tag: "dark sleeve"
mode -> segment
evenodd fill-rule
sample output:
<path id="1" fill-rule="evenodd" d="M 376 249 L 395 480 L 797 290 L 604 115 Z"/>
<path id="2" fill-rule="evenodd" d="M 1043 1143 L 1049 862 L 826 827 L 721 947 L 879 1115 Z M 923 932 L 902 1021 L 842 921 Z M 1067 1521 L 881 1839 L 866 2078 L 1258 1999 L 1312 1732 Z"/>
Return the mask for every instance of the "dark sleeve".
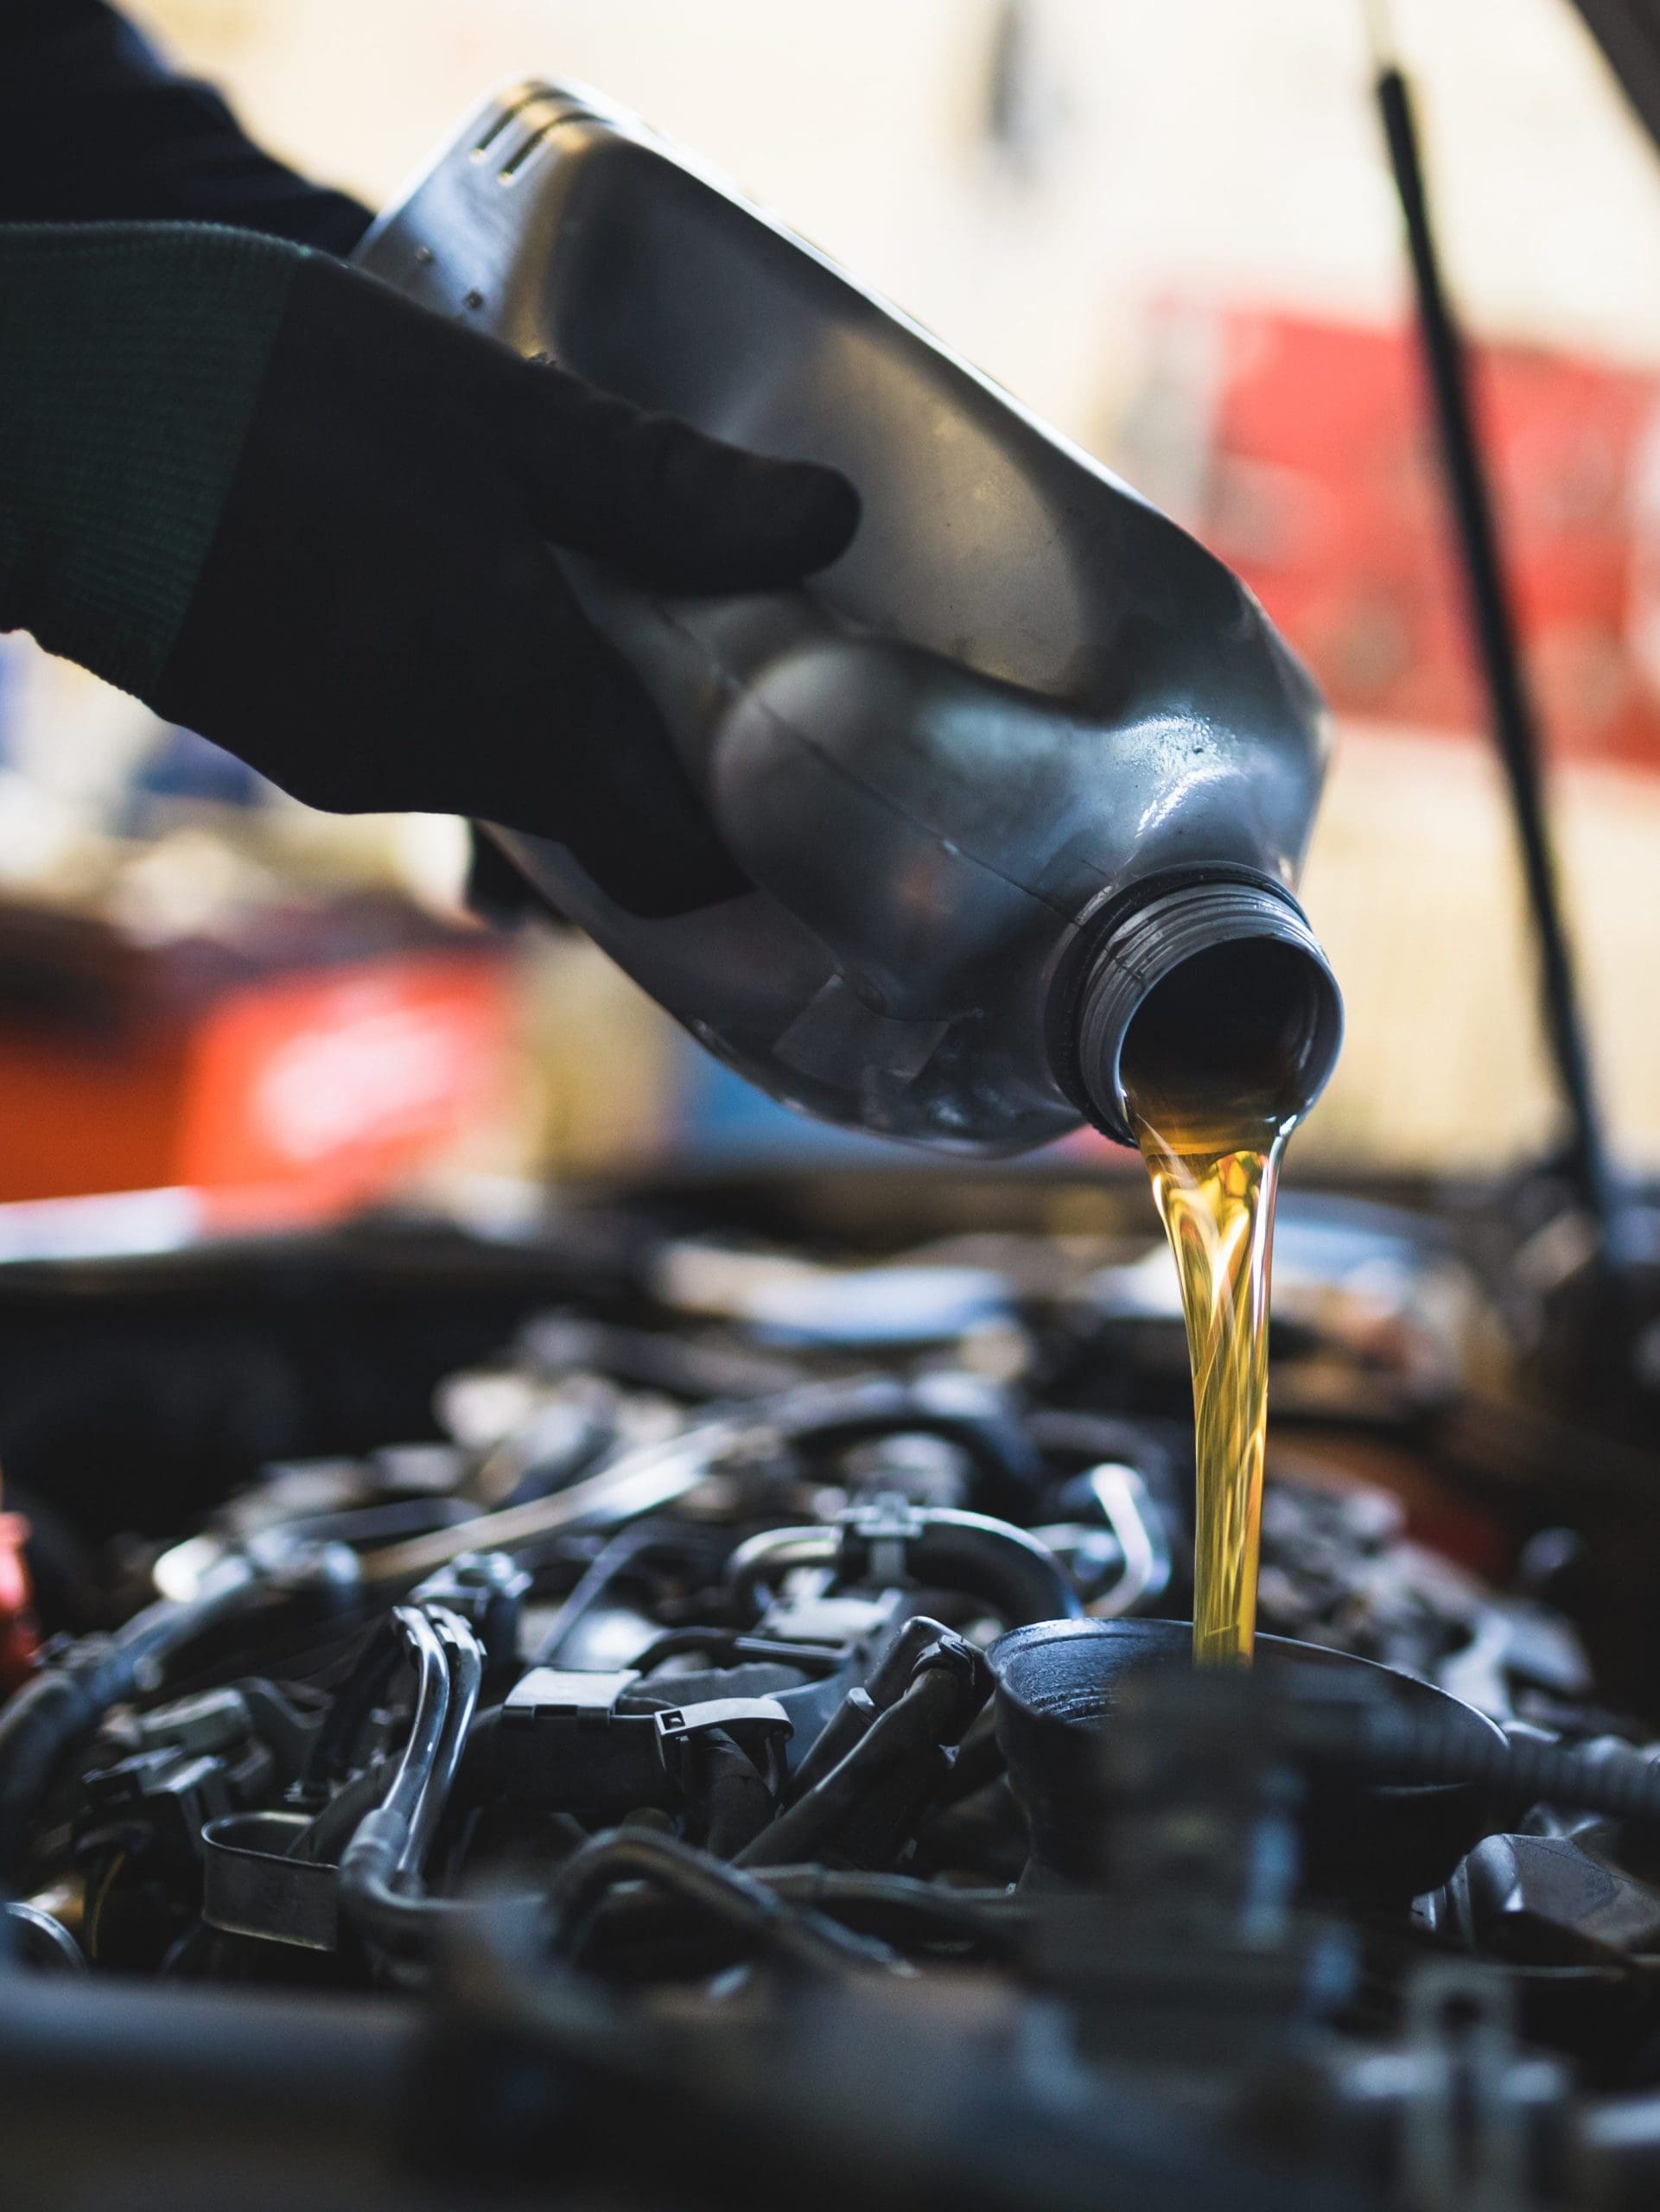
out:
<path id="1" fill-rule="evenodd" d="M 264 152 L 244 134 L 226 103 L 211 86 L 177 76 L 132 25 L 100 0 L 0 0 L 0 223 L 143 220 L 226 224 L 347 254 L 372 219 L 370 211 L 346 194 L 314 185 Z"/>

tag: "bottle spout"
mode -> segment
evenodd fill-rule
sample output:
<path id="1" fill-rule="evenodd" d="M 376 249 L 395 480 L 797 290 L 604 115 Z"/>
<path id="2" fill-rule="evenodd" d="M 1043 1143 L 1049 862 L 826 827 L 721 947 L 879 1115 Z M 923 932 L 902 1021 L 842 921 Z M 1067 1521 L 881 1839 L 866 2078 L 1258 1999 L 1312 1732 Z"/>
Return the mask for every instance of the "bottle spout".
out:
<path id="1" fill-rule="evenodd" d="M 1343 1002 L 1332 970 L 1299 906 L 1288 892 L 1266 880 L 1193 881 L 1175 889 L 1149 884 L 1146 898 L 1123 908 L 1096 944 L 1071 995 L 1070 1086 L 1094 1124 L 1119 1142 L 1135 1143 L 1137 1122 L 1156 1104 L 1161 1128 L 1183 1130 L 1197 1141 L 1290 1127 L 1314 1103 L 1336 1065 L 1344 1030 Z"/>

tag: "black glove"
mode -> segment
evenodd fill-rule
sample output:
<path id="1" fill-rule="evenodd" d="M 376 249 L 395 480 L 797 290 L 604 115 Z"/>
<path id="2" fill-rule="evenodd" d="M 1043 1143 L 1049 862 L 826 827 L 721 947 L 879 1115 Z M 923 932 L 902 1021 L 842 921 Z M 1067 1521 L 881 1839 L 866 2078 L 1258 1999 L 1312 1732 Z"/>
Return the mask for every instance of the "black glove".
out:
<path id="1" fill-rule="evenodd" d="M 133 23 L 102 0 L 0 0 L 0 223 L 131 220 L 226 224 L 348 253 L 372 220 L 371 211 L 345 194 L 304 179 L 250 141 L 217 89 L 178 73 Z"/>
<path id="2" fill-rule="evenodd" d="M 303 801 L 337 810 L 408 810 L 466 813 L 563 842 L 607 895 L 639 913 L 673 913 L 743 887 L 678 765 L 652 703 L 620 654 L 584 619 L 552 547 L 607 558 L 643 581 L 672 591 L 733 592 L 787 585 L 836 557 L 857 526 L 857 497 L 830 469 L 747 455 L 410 306 L 378 282 L 313 257 L 297 270 L 234 478 L 183 623 L 149 704 L 226 747 Z"/>

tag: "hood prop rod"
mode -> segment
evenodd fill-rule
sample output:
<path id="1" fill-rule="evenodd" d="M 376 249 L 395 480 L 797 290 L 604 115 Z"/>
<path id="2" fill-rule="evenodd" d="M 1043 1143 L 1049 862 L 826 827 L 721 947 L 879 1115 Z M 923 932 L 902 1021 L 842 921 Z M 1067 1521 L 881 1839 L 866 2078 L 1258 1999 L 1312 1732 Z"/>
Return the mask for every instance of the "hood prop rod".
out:
<path id="1" fill-rule="evenodd" d="M 1518 645 L 1514 611 L 1475 415 L 1464 341 L 1443 284 L 1410 89 L 1383 35 L 1381 6 L 1371 11 L 1377 61 L 1375 88 L 1410 257 L 1420 340 L 1432 399 L 1444 486 L 1463 570 L 1469 628 L 1487 696 L 1490 723 L 1504 776 L 1534 927 L 1547 1038 L 1570 1122 L 1564 1167 L 1608 1257 L 1617 1204 L 1593 1073 L 1583 1011 L 1566 931 L 1542 791 L 1538 720 Z"/>

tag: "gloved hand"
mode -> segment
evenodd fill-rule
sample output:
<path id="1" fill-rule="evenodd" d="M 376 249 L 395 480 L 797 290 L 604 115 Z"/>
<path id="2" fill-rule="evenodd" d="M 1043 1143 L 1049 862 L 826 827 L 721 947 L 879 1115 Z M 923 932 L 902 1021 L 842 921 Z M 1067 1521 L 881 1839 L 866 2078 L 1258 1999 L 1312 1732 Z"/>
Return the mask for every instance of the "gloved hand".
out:
<path id="1" fill-rule="evenodd" d="M 599 556 L 665 590 L 733 592 L 787 585 L 835 558 L 857 526 L 857 497 L 833 470 L 749 455 L 628 404 L 407 303 L 380 283 L 302 250 L 229 232 L 152 230 L 147 238 L 192 240 L 194 282 L 174 288 L 171 331 L 156 328 L 156 286 L 123 289 L 102 342 L 126 367 L 141 487 L 149 472 L 177 505 L 167 464 L 201 475 L 202 445 L 226 450 L 218 491 L 200 486 L 158 555 L 142 543 L 146 530 L 131 484 L 116 487 L 130 527 L 111 550 L 108 515 L 97 520 L 102 556 L 89 586 L 49 480 L 18 447 L 57 420 L 50 397 L 6 409 L 6 359 L 16 294 L 0 231 L 0 617 L 130 687 L 163 716 L 198 729 L 308 803 L 338 810 L 404 809 L 465 813 L 563 841 L 608 895 L 638 912 L 674 913 L 742 888 L 639 683 L 575 603 L 555 548 Z M 234 436 L 201 386 L 201 330 L 235 351 L 207 293 L 218 250 L 245 298 L 242 326 L 266 332 Z M 123 467 L 121 410 L 105 398 L 95 433 Z M 123 238 L 111 231 L 10 233 L 35 239 Z M 179 590 L 180 540 L 198 536 L 187 591 Z M 283 281 L 274 308 L 261 287 L 274 264 Z M 153 416 L 159 406 L 169 417 L 158 454 Z M 192 392 L 212 423 L 181 413 Z M 146 229 L 124 232 L 142 256 Z M 106 473 L 92 503 L 113 496 Z"/>

